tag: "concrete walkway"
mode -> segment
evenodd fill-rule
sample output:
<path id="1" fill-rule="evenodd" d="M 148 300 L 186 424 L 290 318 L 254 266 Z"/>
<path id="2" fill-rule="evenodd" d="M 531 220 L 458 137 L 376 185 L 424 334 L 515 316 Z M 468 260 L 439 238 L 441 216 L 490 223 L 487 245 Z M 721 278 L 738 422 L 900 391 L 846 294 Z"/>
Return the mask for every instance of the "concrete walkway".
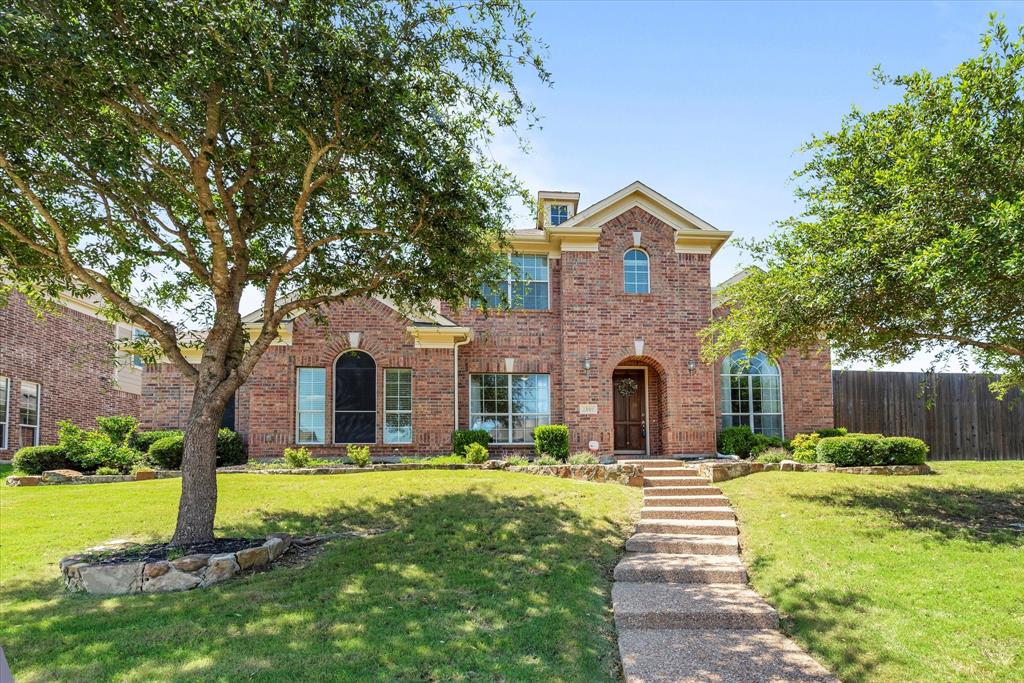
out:
<path id="1" fill-rule="evenodd" d="M 837 683 L 837 679 L 778 630 L 778 613 L 747 585 L 747 574 L 739 557 L 738 532 L 735 516 L 727 498 L 695 469 L 675 460 L 635 460 L 644 466 L 645 500 L 635 534 L 626 543 L 626 553 L 614 570 L 613 607 L 626 683 L 680 682 L 715 683 L 754 682 Z"/>

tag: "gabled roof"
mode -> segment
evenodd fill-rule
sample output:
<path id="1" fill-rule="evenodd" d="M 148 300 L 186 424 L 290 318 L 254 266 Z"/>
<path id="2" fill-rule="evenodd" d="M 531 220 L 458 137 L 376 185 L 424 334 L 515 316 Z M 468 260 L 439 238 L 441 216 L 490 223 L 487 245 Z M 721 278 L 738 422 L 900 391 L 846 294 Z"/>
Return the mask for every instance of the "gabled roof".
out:
<path id="1" fill-rule="evenodd" d="M 713 308 L 716 308 L 727 301 L 728 299 L 723 296 L 723 291 L 729 286 L 739 282 L 745 279 L 753 272 L 761 270 L 758 266 L 750 266 L 741 270 L 726 280 L 716 285 L 711 288 Z"/>
<path id="2" fill-rule="evenodd" d="M 590 206 L 557 227 L 562 228 L 580 227 L 593 225 L 610 210 L 617 214 L 636 206 L 644 208 L 674 227 L 703 230 L 720 231 L 716 227 L 641 182 L 637 180 L 616 192 Z M 624 202 L 627 206 L 616 206 Z"/>
<path id="3" fill-rule="evenodd" d="M 404 310 L 391 300 L 385 297 L 374 295 L 370 297 L 397 312 L 415 325 L 422 326 L 457 327 L 456 323 L 441 314 L 439 302 L 433 302 L 433 311 L 426 314 Z M 262 322 L 262 307 L 242 317 L 242 323 L 250 325 Z M 306 311 L 302 309 L 296 309 L 285 322 L 289 322 L 303 315 Z M 283 297 L 276 302 L 279 306 L 288 301 L 288 297 Z"/>

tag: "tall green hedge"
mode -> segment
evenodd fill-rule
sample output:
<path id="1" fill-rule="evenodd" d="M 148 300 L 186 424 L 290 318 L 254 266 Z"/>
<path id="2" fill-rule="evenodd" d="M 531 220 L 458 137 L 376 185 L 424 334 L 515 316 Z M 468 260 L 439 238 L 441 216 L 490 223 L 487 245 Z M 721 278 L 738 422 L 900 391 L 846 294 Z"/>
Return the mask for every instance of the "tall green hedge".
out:
<path id="1" fill-rule="evenodd" d="M 491 435 L 487 430 L 479 429 L 471 429 L 469 430 L 455 430 L 452 434 L 452 451 L 455 455 L 464 456 L 466 447 L 475 443 L 487 447 L 491 441 Z"/>
<path id="2" fill-rule="evenodd" d="M 569 453 L 569 431 L 566 425 L 542 425 L 535 428 L 533 433 L 536 456 L 540 456 L 546 454 L 554 457 L 563 462 L 567 460 Z"/>

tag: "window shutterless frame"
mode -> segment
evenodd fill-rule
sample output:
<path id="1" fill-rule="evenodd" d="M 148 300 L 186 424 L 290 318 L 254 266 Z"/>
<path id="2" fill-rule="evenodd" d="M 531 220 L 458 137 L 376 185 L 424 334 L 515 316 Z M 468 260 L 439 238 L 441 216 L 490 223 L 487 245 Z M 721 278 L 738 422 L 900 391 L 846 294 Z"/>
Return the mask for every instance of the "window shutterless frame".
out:
<path id="1" fill-rule="evenodd" d="M 0 376 L 0 449 L 7 449 L 9 428 L 10 390 L 11 381 L 9 378 Z"/>
<path id="2" fill-rule="evenodd" d="M 780 367 L 762 352 L 748 356 L 745 350 L 739 349 L 723 360 L 721 379 L 721 408 L 723 428 L 747 424 L 753 432 L 784 438 L 784 411 L 782 379 Z M 749 365 L 744 365 L 749 357 Z"/>
<path id="3" fill-rule="evenodd" d="M 509 310 L 522 310 L 543 311 L 550 310 L 550 266 L 547 256 L 536 254 L 515 254 L 510 256 L 508 275 L 497 291 L 485 286 L 476 302 L 485 301 L 493 309 L 501 306 L 503 296 L 509 301 Z"/>
<path id="4" fill-rule="evenodd" d="M 650 294 L 650 267 L 649 256 L 644 250 L 637 248 L 631 248 L 624 253 L 623 260 L 624 292 L 630 294 Z"/>
<path id="5" fill-rule="evenodd" d="M 21 382 L 19 409 L 19 426 L 22 430 L 31 429 L 33 435 L 32 446 L 39 446 L 40 432 L 41 385 L 33 382 Z M 31 394 L 25 390 L 32 387 Z"/>
<path id="6" fill-rule="evenodd" d="M 364 351 L 357 349 L 348 349 L 338 356 L 334 364 L 333 391 L 334 401 L 333 444 L 352 444 L 373 445 L 377 443 L 376 421 L 377 415 L 377 365 L 373 357 Z"/>
<path id="7" fill-rule="evenodd" d="M 474 373 L 470 375 L 470 429 L 486 429 L 491 433 L 494 445 L 526 445 L 532 443 L 532 431 L 537 426 L 550 424 L 550 374 L 539 374 Z"/>
<path id="8" fill-rule="evenodd" d="M 413 440 L 413 401 L 412 370 L 405 368 L 386 368 L 384 372 L 384 417 L 383 440 L 385 444 L 411 444 Z"/>
<path id="9" fill-rule="evenodd" d="M 326 368 L 302 367 L 296 369 L 296 434 L 295 432 L 296 444 L 303 445 L 321 445 L 325 443 L 326 425 Z"/>

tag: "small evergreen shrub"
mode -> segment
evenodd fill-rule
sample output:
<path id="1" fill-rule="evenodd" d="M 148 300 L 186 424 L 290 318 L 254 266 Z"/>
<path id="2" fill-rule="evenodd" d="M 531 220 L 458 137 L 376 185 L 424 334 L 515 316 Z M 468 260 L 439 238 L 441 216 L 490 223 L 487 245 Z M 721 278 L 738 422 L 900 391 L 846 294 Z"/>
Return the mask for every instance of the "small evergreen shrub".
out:
<path id="1" fill-rule="evenodd" d="M 754 434 L 754 444 L 750 451 L 750 456 L 756 456 L 770 448 L 782 448 L 784 444 L 783 440 L 779 437 L 760 434 Z"/>
<path id="2" fill-rule="evenodd" d="M 848 430 L 842 426 L 837 428 L 826 428 L 815 430 L 813 433 L 823 438 L 839 436 L 844 436 L 848 434 Z"/>
<path id="3" fill-rule="evenodd" d="M 157 440 L 150 447 L 148 453 L 148 460 L 163 469 L 175 470 L 180 469 L 183 455 L 183 446 L 184 438 L 182 434 L 175 433 Z"/>
<path id="4" fill-rule="evenodd" d="M 312 457 L 308 449 L 301 447 L 296 448 L 285 448 L 283 452 L 283 458 L 286 464 L 291 468 L 302 468 L 309 467 L 312 461 Z"/>
<path id="5" fill-rule="evenodd" d="M 810 463 L 817 462 L 817 453 L 816 448 L 818 443 L 822 437 L 815 432 L 810 434 L 797 434 L 790 442 L 790 447 L 792 451 L 792 459 L 802 463 Z"/>
<path id="6" fill-rule="evenodd" d="M 218 431 L 216 448 L 217 454 L 217 466 L 231 466 L 243 464 L 246 459 L 244 447 L 241 436 L 232 430 L 227 428 L 222 428 Z"/>
<path id="7" fill-rule="evenodd" d="M 465 454 L 465 447 L 474 443 L 487 447 L 491 442 L 491 435 L 487 430 L 477 429 L 472 429 L 468 430 L 455 430 L 452 434 L 453 454 L 461 456 Z"/>
<path id="8" fill-rule="evenodd" d="M 471 443 L 465 447 L 465 457 L 467 462 L 473 464 L 481 464 L 487 460 L 489 455 L 486 447 L 478 443 Z"/>
<path id="9" fill-rule="evenodd" d="M 504 463 L 508 466 L 529 466 L 529 461 L 527 457 L 519 455 L 510 455 L 503 458 Z"/>
<path id="10" fill-rule="evenodd" d="M 95 475 L 115 475 L 122 474 L 122 472 L 116 468 L 112 467 L 103 466 L 96 468 Z"/>
<path id="11" fill-rule="evenodd" d="M 535 428 L 533 432 L 535 451 L 538 456 L 547 454 L 563 462 L 569 457 L 569 431 L 566 425 L 542 425 Z"/>
<path id="12" fill-rule="evenodd" d="M 45 446 L 30 446 L 19 449 L 15 454 L 12 461 L 14 471 L 28 475 L 38 475 L 47 470 L 68 469 L 72 467 L 63 448 L 58 445 L 47 445 Z"/>
<path id="13" fill-rule="evenodd" d="M 596 456 L 588 451 L 580 451 L 573 454 L 568 458 L 568 464 L 579 465 L 598 464 L 599 460 Z"/>
<path id="14" fill-rule="evenodd" d="M 743 457 L 748 457 L 757 443 L 754 433 L 749 426 L 743 425 L 738 425 L 723 429 L 720 433 L 718 446 L 721 453 L 726 454 L 733 454 Z"/>
<path id="15" fill-rule="evenodd" d="M 139 425 L 139 421 L 135 418 L 130 416 L 111 416 L 109 417 L 97 417 L 96 422 L 100 431 L 108 437 L 114 444 L 121 445 L 131 445 L 129 442 L 131 436 L 137 429 Z"/>
<path id="16" fill-rule="evenodd" d="M 346 448 L 346 455 L 351 463 L 359 467 L 365 467 L 369 465 L 371 460 L 369 446 L 361 446 L 353 444 L 348 444 Z"/>
<path id="17" fill-rule="evenodd" d="M 772 446 L 762 451 L 756 457 L 756 462 L 761 463 L 779 463 L 785 460 L 792 459 L 792 454 L 784 448 Z"/>
<path id="18" fill-rule="evenodd" d="M 875 460 L 884 465 L 917 465 L 925 463 L 929 449 L 926 443 L 919 439 L 911 437 L 883 437 L 874 442 L 874 452 Z"/>
<path id="19" fill-rule="evenodd" d="M 148 431 L 142 432 L 136 431 L 131 434 L 128 439 L 128 445 L 137 450 L 144 453 L 148 453 L 150 446 L 157 440 L 170 436 L 184 434 L 179 430 L 158 430 L 156 431 Z"/>
<path id="20" fill-rule="evenodd" d="M 562 464 L 560 460 L 548 454 L 544 454 L 534 459 L 533 464 L 540 466 L 549 466 L 558 465 Z"/>
<path id="21" fill-rule="evenodd" d="M 849 435 L 845 436 L 821 438 L 816 447 L 817 462 L 832 463 L 838 467 L 861 466 L 868 466 L 877 464 L 874 447 L 880 438 L 857 435 Z"/>

